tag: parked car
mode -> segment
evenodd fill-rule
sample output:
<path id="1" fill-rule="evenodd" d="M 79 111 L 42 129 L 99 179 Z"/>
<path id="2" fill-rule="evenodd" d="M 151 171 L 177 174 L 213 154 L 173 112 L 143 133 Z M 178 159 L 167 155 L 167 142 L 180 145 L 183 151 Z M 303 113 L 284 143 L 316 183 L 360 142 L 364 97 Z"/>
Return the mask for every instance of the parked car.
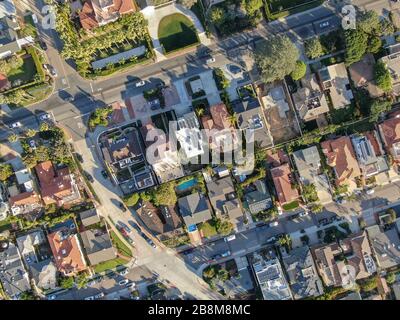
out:
<path id="1" fill-rule="evenodd" d="M 368 189 L 364 192 L 368 195 L 370 195 L 374 194 L 375 190 L 374 192 L 374 189 L 370 188 L 371 189 Z"/>
<path id="2" fill-rule="evenodd" d="M 50 120 L 51 118 L 51 114 L 47 113 L 42 113 L 44 114 L 39 115 L 39 120 L 42 121 Z"/>
<path id="3" fill-rule="evenodd" d="M 120 275 L 123 276 L 128 274 L 129 272 L 128 268 L 126 268 L 120 271 L 119 272 Z"/>
<path id="4" fill-rule="evenodd" d="M 47 300 L 55 300 L 56 299 L 56 295 L 49 295 L 48 297 L 47 295 Z"/>
<path id="5" fill-rule="evenodd" d="M 29 146 L 33 149 L 35 150 L 36 149 L 36 145 L 35 140 L 29 140 Z"/>
<path id="6" fill-rule="evenodd" d="M 136 223 L 132 221 L 129 221 L 129 224 L 139 233 L 143 232 L 142 231 L 139 225 Z"/>
<path id="7" fill-rule="evenodd" d="M 48 49 L 47 45 L 44 41 L 40 41 L 39 44 L 41 48 L 45 51 Z"/>
<path id="8" fill-rule="evenodd" d="M 91 296 L 84 298 L 84 300 L 93 300 L 96 298 L 94 296 Z"/>
<path id="9" fill-rule="evenodd" d="M 279 222 L 277 221 L 273 221 L 275 222 L 272 222 L 268 225 L 271 227 L 275 227 L 279 225 Z"/>
<path id="10" fill-rule="evenodd" d="M 125 285 L 129 283 L 129 280 L 127 279 L 126 279 L 119 281 L 119 283 L 118 284 L 122 286 L 123 285 Z"/>
<path id="11" fill-rule="evenodd" d="M 140 81 L 135 83 L 135 87 L 141 87 L 145 85 L 145 81 L 143 80 Z"/>
<path id="12" fill-rule="evenodd" d="M 210 56 L 210 57 L 206 59 L 206 64 L 210 64 L 215 62 L 216 60 L 214 57 Z"/>
<path id="13" fill-rule="evenodd" d="M 54 67 L 49 64 L 43 64 L 43 68 L 53 77 L 57 77 L 57 73 Z"/>
<path id="14" fill-rule="evenodd" d="M 298 214 L 300 215 L 298 216 L 303 217 L 308 215 L 308 212 L 307 211 L 303 211 Z"/>
<path id="15" fill-rule="evenodd" d="M 147 238 L 146 240 L 148 243 L 150 245 L 154 248 L 158 247 L 156 245 L 151 239 Z"/>
<path id="16" fill-rule="evenodd" d="M 104 179 L 108 179 L 108 175 L 106 171 L 104 170 L 102 170 L 101 173 Z"/>
<path id="17" fill-rule="evenodd" d="M 231 253 L 229 250 L 221 254 L 222 257 L 227 257 L 231 255 Z"/>
<path id="18" fill-rule="evenodd" d="M 232 241 L 236 239 L 236 236 L 235 235 L 231 235 L 229 236 L 224 238 L 224 241 L 227 242 Z"/>
<path id="19" fill-rule="evenodd" d="M 125 206 L 122 202 L 118 201 L 117 201 L 119 208 L 124 212 L 128 211 L 127 210 Z"/>
<path id="20" fill-rule="evenodd" d="M 93 183 L 94 181 L 94 179 L 92 175 L 86 171 L 83 171 L 83 173 L 89 182 Z"/>
<path id="21" fill-rule="evenodd" d="M 81 163 L 85 162 L 84 161 L 81 155 L 77 153 L 74 153 L 75 156 L 77 160 Z"/>
<path id="22" fill-rule="evenodd" d="M 102 292 L 100 293 L 95 295 L 94 297 L 95 299 L 99 299 L 104 297 L 104 293 Z"/>
<path id="23" fill-rule="evenodd" d="M 18 128 L 22 126 L 21 122 L 17 121 L 17 122 L 12 123 L 10 126 L 11 129 Z"/>

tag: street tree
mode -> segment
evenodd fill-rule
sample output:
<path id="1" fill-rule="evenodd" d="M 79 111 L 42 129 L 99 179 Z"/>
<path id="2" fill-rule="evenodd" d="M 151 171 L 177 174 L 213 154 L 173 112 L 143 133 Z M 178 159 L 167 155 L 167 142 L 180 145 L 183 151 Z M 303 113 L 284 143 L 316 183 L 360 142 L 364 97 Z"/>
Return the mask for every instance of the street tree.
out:
<path id="1" fill-rule="evenodd" d="M 315 37 L 310 39 L 305 42 L 305 54 L 306 54 L 308 58 L 313 59 L 317 58 L 323 55 L 324 55 L 324 50 L 320 41 L 318 37 Z"/>
<path id="2" fill-rule="evenodd" d="M 261 72 L 262 77 L 265 82 L 268 83 L 278 80 L 282 80 L 286 76 L 296 69 L 296 63 L 299 57 L 299 51 L 288 36 L 278 35 L 268 39 L 256 49 L 255 56 L 255 60 Z"/>

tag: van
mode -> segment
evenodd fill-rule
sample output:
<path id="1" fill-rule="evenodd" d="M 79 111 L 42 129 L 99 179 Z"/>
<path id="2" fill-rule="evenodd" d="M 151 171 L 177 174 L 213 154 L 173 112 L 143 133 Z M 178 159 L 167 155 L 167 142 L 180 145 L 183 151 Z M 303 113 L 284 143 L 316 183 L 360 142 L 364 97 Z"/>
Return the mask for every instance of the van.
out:
<path id="1" fill-rule="evenodd" d="M 232 241 L 236 239 L 236 236 L 235 235 L 231 235 L 224 238 L 225 243 L 226 242 Z"/>

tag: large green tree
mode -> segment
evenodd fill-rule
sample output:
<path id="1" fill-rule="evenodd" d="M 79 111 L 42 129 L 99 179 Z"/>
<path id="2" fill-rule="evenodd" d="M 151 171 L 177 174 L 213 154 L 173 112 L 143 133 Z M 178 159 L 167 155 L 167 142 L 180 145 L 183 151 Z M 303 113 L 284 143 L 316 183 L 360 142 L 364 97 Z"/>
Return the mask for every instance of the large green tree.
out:
<path id="1" fill-rule="evenodd" d="M 261 72 L 263 80 L 268 83 L 282 79 L 296 69 L 296 63 L 299 58 L 299 51 L 287 35 L 279 35 L 268 39 L 256 48 L 255 56 L 255 60 Z"/>
<path id="2" fill-rule="evenodd" d="M 12 165 L 8 164 L 1 163 L 0 166 L 0 181 L 4 181 L 8 179 L 13 173 Z"/>
<path id="3" fill-rule="evenodd" d="M 215 6 L 212 6 L 210 10 L 208 15 L 210 22 L 218 26 L 222 24 L 223 24 L 227 17 L 227 13 L 226 12 L 223 8 Z"/>
<path id="4" fill-rule="evenodd" d="M 158 206 L 162 205 L 167 206 L 174 205 L 177 201 L 177 197 L 175 191 L 175 184 L 172 182 L 166 182 L 168 183 L 161 184 L 158 188 L 153 190 L 152 195 L 152 199 L 154 203 L 154 205 Z"/>
<path id="5" fill-rule="evenodd" d="M 370 115 L 370 121 L 372 122 L 376 122 L 381 114 L 390 110 L 391 108 L 391 103 L 390 101 L 386 101 L 376 100 L 371 104 Z"/>
<path id="6" fill-rule="evenodd" d="M 291 73 L 290 76 L 291 74 L 292 79 L 296 81 L 299 80 L 305 76 L 306 72 L 306 64 L 302 61 L 298 60 L 296 63 L 296 67 L 295 68 Z"/>
<path id="7" fill-rule="evenodd" d="M 377 86 L 381 89 L 386 93 L 391 92 L 392 90 L 392 79 L 389 71 L 385 63 L 381 61 L 379 61 L 375 64 L 374 69 L 374 71 L 375 79 Z"/>
<path id="8" fill-rule="evenodd" d="M 305 47 L 305 54 L 306 54 L 308 58 L 313 59 L 317 58 L 323 55 L 324 55 L 324 50 L 322 45 L 321 42 L 317 36 L 306 41 L 304 45 Z"/>

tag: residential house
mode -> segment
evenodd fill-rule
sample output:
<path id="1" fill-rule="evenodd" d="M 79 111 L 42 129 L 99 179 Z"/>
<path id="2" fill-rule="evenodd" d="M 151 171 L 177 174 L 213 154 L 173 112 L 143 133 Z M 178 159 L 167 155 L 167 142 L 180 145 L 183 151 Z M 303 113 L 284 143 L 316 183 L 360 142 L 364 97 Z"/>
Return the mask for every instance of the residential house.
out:
<path id="1" fill-rule="evenodd" d="M 54 204 L 60 207 L 66 205 L 72 204 L 80 201 L 81 199 L 80 193 L 74 175 L 70 171 L 68 167 L 65 167 L 58 169 L 54 167 L 51 161 L 45 161 L 35 166 L 35 170 L 39 181 L 41 195 L 45 205 Z"/>
<path id="2" fill-rule="evenodd" d="M 151 122 L 139 128 L 147 149 L 146 154 L 147 161 L 152 167 L 160 183 L 161 183 L 177 179 L 183 176 L 184 173 L 177 148 L 173 141 L 170 141 L 168 136 L 164 134 L 158 134 L 159 130 Z"/>
<path id="3" fill-rule="evenodd" d="M 335 174 L 336 180 L 336 185 L 348 185 L 350 191 L 358 187 L 354 179 L 361 176 L 361 173 L 355 154 L 350 138 L 346 136 L 343 136 L 338 138 L 325 141 L 321 143 L 322 150 L 326 158 L 327 165 L 331 166 Z"/>
<path id="4" fill-rule="evenodd" d="M 270 250 L 270 254 L 267 258 L 258 253 L 254 253 L 251 260 L 251 263 L 254 274 L 258 284 L 261 290 L 264 300 L 292 300 L 293 298 L 290 289 L 279 261 L 275 254 L 273 254 Z"/>
<path id="5" fill-rule="evenodd" d="M 287 253 L 284 249 L 282 254 L 282 258 L 288 277 L 294 299 L 302 299 L 310 297 L 316 297 L 322 295 L 324 291 L 322 283 L 318 275 L 311 252 L 308 246 L 304 246 L 299 248 L 294 249 Z"/>
<path id="6" fill-rule="evenodd" d="M 376 272 L 376 266 L 372 256 L 372 251 L 367 236 L 366 232 L 360 232 L 349 237 L 343 240 L 338 243 L 334 243 L 317 247 L 313 249 L 313 252 L 317 269 L 326 286 L 340 286 L 347 284 L 352 280 L 349 277 L 349 272 L 355 271 L 353 275 L 356 280 L 367 278 Z"/>
<path id="7" fill-rule="evenodd" d="M 389 166 L 384 155 L 384 152 L 382 148 L 378 139 L 376 131 L 366 132 L 364 135 L 353 135 L 351 138 L 361 171 L 364 177 L 367 178 L 389 170 Z"/>
<path id="8" fill-rule="evenodd" d="M 302 78 L 300 82 L 301 87 L 297 89 L 295 93 L 292 94 L 293 101 L 296 109 L 301 119 L 305 122 L 317 119 L 317 118 L 326 113 L 329 112 L 329 107 L 326 98 L 319 85 L 316 78 L 316 74 L 309 74 Z"/>
<path id="9" fill-rule="evenodd" d="M 121 15 L 131 13 L 137 11 L 136 7 L 133 0 L 87 0 L 84 4 L 79 16 L 80 22 L 83 29 L 89 30 L 109 23 L 114 21 L 118 19 Z"/>
<path id="10" fill-rule="evenodd" d="M 177 127 L 175 131 L 176 138 L 179 142 L 182 151 L 181 151 L 183 158 L 188 161 L 195 158 L 197 161 L 197 157 L 204 154 L 203 143 L 203 136 L 200 130 L 200 125 L 195 112 L 190 112 L 185 114 L 181 117 L 177 119 Z"/>
<path id="11" fill-rule="evenodd" d="M 48 235 L 48 239 L 50 246 L 52 252 L 54 257 L 56 266 L 59 272 L 63 273 L 66 276 L 71 276 L 86 269 L 86 262 L 82 252 L 81 246 L 76 232 L 70 228 L 66 225 L 62 225 L 62 226 L 53 231 Z"/>
<path id="12" fill-rule="evenodd" d="M 384 92 L 376 85 L 374 72 L 375 60 L 373 54 L 368 53 L 359 61 L 354 63 L 349 66 L 349 70 L 350 76 L 356 88 L 363 88 L 369 93 L 370 97 L 375 98 L 381 96 Z"/>
<path id="13" fill-rule="evenodd" d="M 31 36 L 20 38 L 19 39 L 18 32 L 20 28 L 15 16 L 12 16 L 7 13 L 0 18 L 0 59 L 6 58 L 20 51 L 24 47 L 22 46 L 35 42 Z M 6 4 L 11 2 L 9 1 L 2 1 L 0 3 L 1 5 Z"/>
<path id="14" fill-rule="evenodd" d="M 0 18 L 7 17 L 5 16 L 15 17 L 16 15 L 16 10 L 15 5 L 13 0 L 4 0 L 0 2 Z"/>
<path id="15" fill-rule="evenodd" d="M 25 168 L 15 172 L 16 179 L 19 186 L 23 187 L 23 188 L 26 192 L 30 192 L 34 190 L 33 187 L 33 182 L 29 171 Z"/>
<path id="16" fill-rule="evenodd" d="M 322 171 L 321 160 L 318 149 L 315 145 L 311 147 L 293 152 L 293 158 L 298 171 L 299 179 L 303 185 L 308 185 L 312 184 L 315 186 L 317 194 L 319 201 L 323 204 L 328 203 L 332 201 L 331 190 L 328 178 Z"/>
<path id="17" fill-rule="evenodd" d="M 387 154 L 393 159 L 395 166 L 396 170 L 398 170 L 398 166 L 400 162 L 400 114 L 398 114 L 384 121 L 378 125 L 380 136 L 384 144 Z"/>
<path id="18" fill-rule="evenodd" d="M 27 273 L 21 258 L 21 256 L 17 246 L 10 242 L 0 242 L 0 281 L 3 289 L 6 295 L 13 299 L 18 299 L 21 294 L 26 291 L 30 291 L 31 289 L 28 273 Z"/>
<path id="19" fill-rule="evenodd" d="M 322 68 L 318 72 L 318 77 L 322 87 L 324 91 L 328 93 L 331 99 L 333 107 L 337 109 L 345 108 L 351 104 L 353 98 L 353 95 L 348 77 L 346 68 L 344 63 L 339 63 Z"/>
<path id="20" fill-rule="evenodd" d="M 193 230 L 197 224 L 205 222 L 212 219 L 212 217 L 210 209 L 209 204 L 205 196 L 199 193 L 194 193 L 187 196 L 178 199 L 179 212 L 183 219 L 189 231 Z"/>
<path id="21" fill-rule="evenodd" d="M 249 209 L 251 214 L 256 214 L 263 211 L 270 209 L 273 205 L 271 197 L 266 185 L 265 181 L 261 180 L 256 180 L 253 184 L 254 188 L 255 189 L 245 194 L 244 197 Z"/>
<path id="22" fill-rule="evenodd" d="M 221 103 L 214 105 L 209 108 L 210 115 L 206 115 L 201 118 L 202 123 L 207 135 L 209 143 L 209 148 L 213 150 L 217 149 L 217 148 L 221 150 L 221 152 L 230 152 L 238 147 L 239 143 L 237 133 L 235 127 L 230 119 L 230 116 L 226 107 L 224 103 Z"/>
<path id="23" fill-rule="evenodd" d="M 11 212 L 13 215 L 28 214 L 34 214 L 39 213 L 42 209 L 42 202 L 40 196 L 33 191 L 27 192 L 20 193 L 14 196 L 11 196 L 8 201 Z"/>
<path id="24" fill-rule="evenodd" d="M 161 240 L 167 239 L 176 235 L 180 235 L 184 232 L 182 227 L 183 225 L 181 220 L 175 210 L 173 206 L 166 206 L 156 207 L 150 202 L 142 202 L 139 207 L 136 211 L 139 216 L 144 223 L 154 236 Z"/>
<path id="25" fill-rule="evenodd" d="M 239 129 L 243 131 L 247 141 L 253 141 L 259 144 L 260 148 L 266 148 L 272 146 L 272 140 L 268 131 L 265 121 L 262 109 L 258 99 L 249 97 L 244 101 L 238 100 L 232 102 L 232 107 L 237 119 L 237 124 Z"/>
<path id="26" fill-rule="evenodd" d="M 386 269 L 394 267 L 400 265 L 400 240 L 398 231 L 397 227 L 395 227 L 385 230 L 380 225 L 374 225 L 366 228 L 372 249 L 377 262 L 378 267 L 381 269 Z"/>
<path id="27" fill-rule="evenodd" d="M 6 219 L 9 211 L 9 205 L 7 201 L 7 196 L 5 191 L 6 189 L 4 185 L 0 182 L 0 221 Z"/>
<path id="28" fill-rule="evenodd" d="M 93 209 L 86 210 L 79 213 L 79 215 L 81 222 L 84 227 L 87 227 L 101 222 L 101 220 L 97 212 L 96 208 L 91 208 Z"/>
<path id="29" fill-rule="evenodd" d="M 396 96 L 400 95 L 400 52 L 395 52 L 383 57 L 380 59 L 387 67 L 391 75 L 393 92 Z"/>
<path id="30" fill-rule="evenodd" d="M 240 201 L 237 197 L 233 183 L 231 177 L 227 177 L 213 181 L 207 183 L 208 195 L 212 206 L 217 217 L 221 217 L 228 218 L 234 226 L 236 230 L 240 230 L 244 225 L 244 217 L 243 212 Z"/>
<path id="31" fill-rule="evenodd" d="M 36 286 L 42 289 L 54 289 L 57 285 L 57 270 L 55 265 L 51 260 L 51 253 L 45 236 L 42 230 L 39 229 L 19 237 L 16 240 L 18 248 L 26 266 L 28 266 L 30 272 L 33 280 Z"/>
<path id="32" fill-rule="evenodd" d="M 277 197 L 280 204 L 282 206 L 291 202 L 299 198 L 299 194 L 297 190 L 293 184 L 293 178 L 289 164 L 286 163 L 271 169 L 271 174 L 276 191 Z"/>
<path id="33" fill-rule="evenodd" d="M 103 262 L 111 260 L 116 258 L 116 251 L 112 244 L 110 237 L 106 229 L 105 230 L 97 229 L 88 229 L 79 233 L 82 240 L 83 248 L 86 254 L 89 264 L 93 266 Z"/>

